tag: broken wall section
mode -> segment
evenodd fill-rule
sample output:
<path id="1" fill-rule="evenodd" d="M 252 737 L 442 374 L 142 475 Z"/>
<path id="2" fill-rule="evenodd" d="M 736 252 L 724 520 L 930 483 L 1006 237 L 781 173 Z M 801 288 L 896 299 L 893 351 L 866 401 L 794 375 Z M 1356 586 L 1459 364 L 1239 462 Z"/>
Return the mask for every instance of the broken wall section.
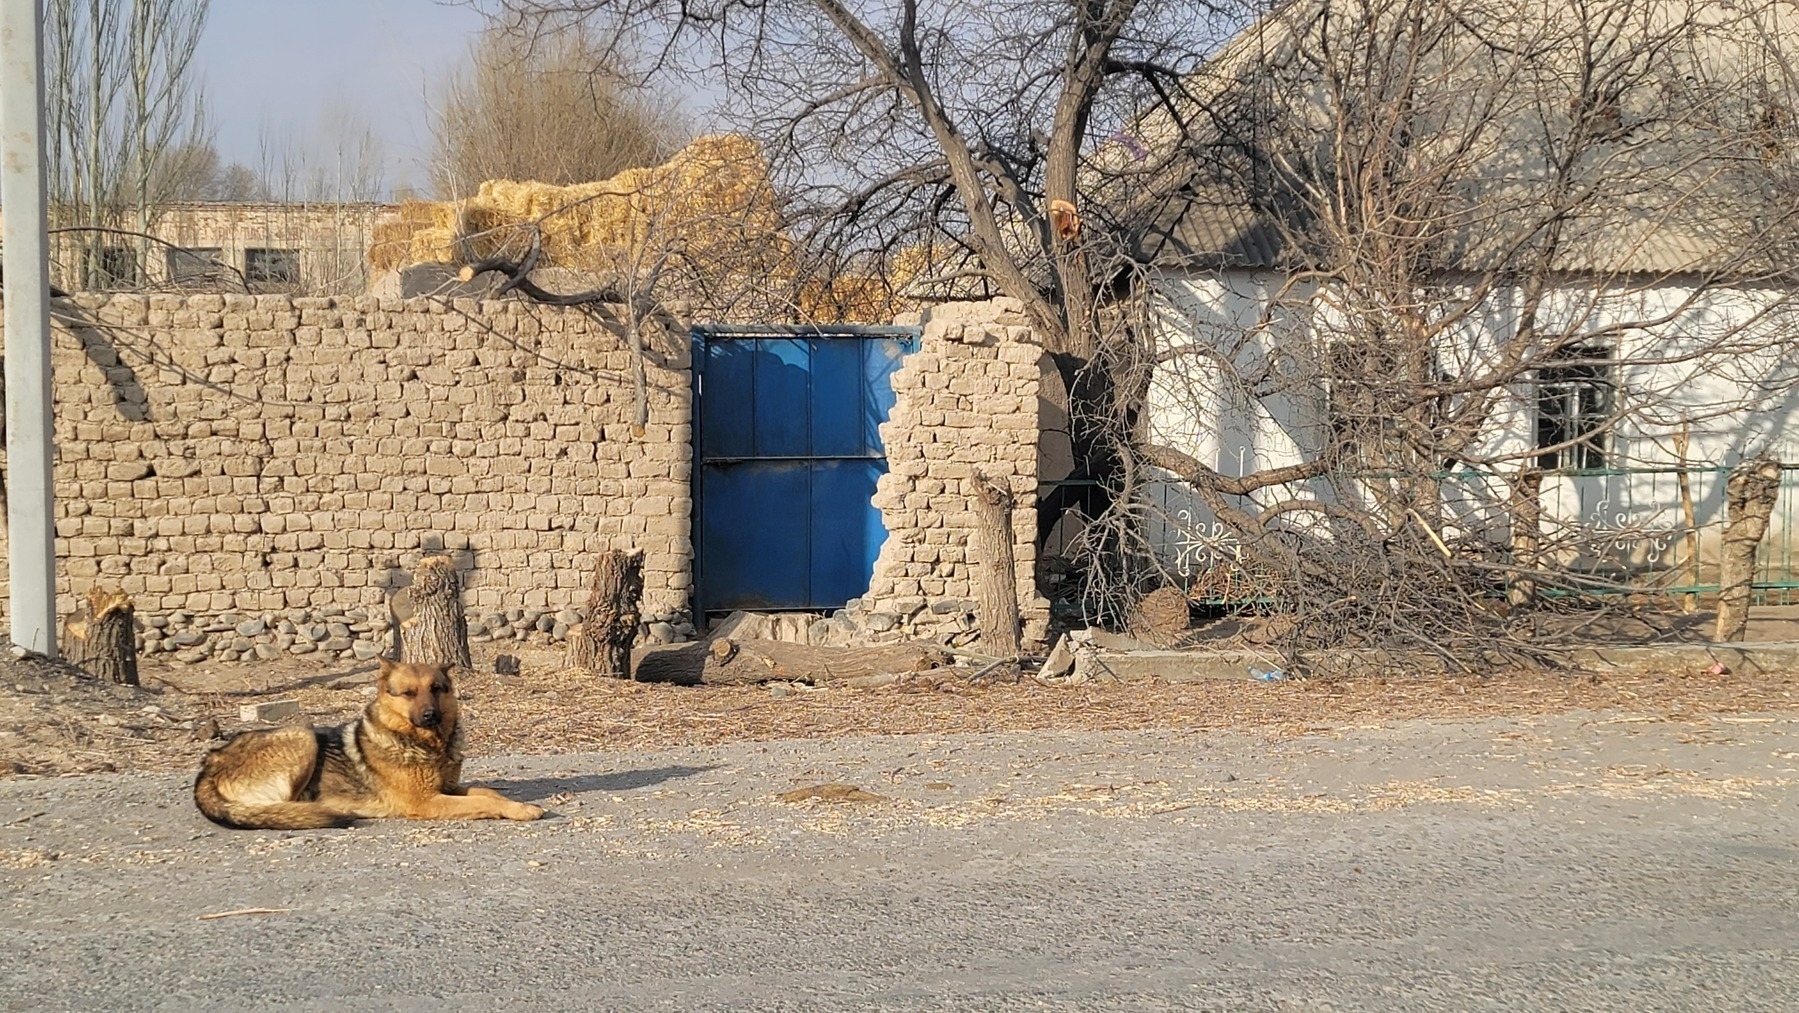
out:
<path id="1" fill-rule="evenodd" d="M 922 637 L 957 646 L 976 644 L 975 597 L 978 563 L 970 558 L 977 518 L 973 480 L 977 473 L 1010 487 L 1015 500 L 1011 518 L 1017 590 L 1025 644 L 1041 644 L 1047 635 L 1049 604 L 1035 588 L 1040 362 L 1044 356 L 1016 300 L 998 300 L 937 306 L 909 322 L 922 324 L 921 346 L 892 377 L 897 401 L 881 431 L 890 467 L 873 497 L 889 535 L 876 561 L 869 593 L 844 617 L 869 641 Z"/>

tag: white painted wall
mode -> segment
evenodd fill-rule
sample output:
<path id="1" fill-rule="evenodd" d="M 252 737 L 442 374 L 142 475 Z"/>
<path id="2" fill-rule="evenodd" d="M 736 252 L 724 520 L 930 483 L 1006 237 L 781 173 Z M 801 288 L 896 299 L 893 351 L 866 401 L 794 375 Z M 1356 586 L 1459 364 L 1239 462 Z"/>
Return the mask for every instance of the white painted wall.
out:
<path id="1" fill-rule="evenodd" d="M 1799 299 L 1777 289 L 1701 289 L 1689 283 L 1587 285 L 1573 280 L 1547 300 L 1542 317 L 1618 350 L 1620 395 L 1633 409 L 1610 437 L 1609 464 L 1615 468 L 1661 468 L 1677 463 L 1675 433 L 1689 431 L 1687 462 L 1727 467 L 1765 450 L 1799 464 Z M 1300 462 L 1316 451 L 1327 418 L 1323 385 L 1298 375 L 1281 353 L 1288 346 L 1307 348 L 1330 332 L 1333 310 L 1328 294 L 1295 285 L 1275 272 L 1226 271 L 1162 276 L 1162 361 L 1151 384 L 1149 436 L 1232 476 Z M 1628 532 L 1593 551 L 1635 567 L 1672 565 L 1685 531 L 1676 475 L 1640 474 L 1549 478 L 1544 485 L 1544 520 Z M 1152 523 L 1151 537 L 1177 569 L 1190 571 L 1230 545 L 1211 513 L 1176 484 L 1154 494 L 1166 518 Z M 1520 293 L 1506 289 L 1484 299 L 1442 351 L 1447 369 L 1459 376 L 1476 375 L 1504 355 L 1517 325 Z M 1533 385 L 1514 388 L 1495 410 L 1489 452 L 1518 455 L 1508 470 L 1533 463 L 1536 405 Z M 1693 474 L 1691 490 L 1697 521 L 1708 544 L 1722 521 L 1722 475 Z M 1506 496 L 1504 482 L 1471 480 L 1467 495 L 1448 498 L 1446 513 L 1494 511 Z M 1799 518 L 1799 502 L 1778 506 L 1770 546 L 1784 546 L 1789 510 Z M 1250 499 L 1261 507 L 1302 490 L 1276 487 Z M 1315 482 L 1308 495 L 1355 496 L 1356 489 L 1325 489 Z M 1764 550 L 1764 559 L 1784 567 L 1785 551 Z M 1230 382 L 1231 375 L 1254 378 L 1254 385 Z"/>

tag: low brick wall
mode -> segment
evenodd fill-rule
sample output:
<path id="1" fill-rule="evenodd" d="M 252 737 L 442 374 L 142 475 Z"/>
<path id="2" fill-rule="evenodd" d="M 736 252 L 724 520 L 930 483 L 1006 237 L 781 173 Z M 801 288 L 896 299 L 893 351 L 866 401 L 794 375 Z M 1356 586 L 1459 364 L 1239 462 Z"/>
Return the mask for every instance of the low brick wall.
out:
<path id="1" fill-rule="evenodd" d="M 1026 643 L 1041 643 L 1047 635 L 1049 604 L 1035 588 L 1040 361 L 1043 356 L 1019 306 L 1010 300 L 942 305 L 922 315 L 922 346 L 893 376 L 897 402 L 882 431 L 890 472 L 881 479 L 875 499 L 889 533 L 876 562 L 871 589 L 846 618 L 874 641 L 917 635 L 957 644 L 975 642 L 973 565 L 968 550 L 975 523 L 973 479 L 977 472 L 1010 484 L 1016 502 L 1012 517 L 1018 593 Z"/>
<path id="2" fill-rule="evenodd" d="M 381 638 L 386 597 L 424 553 L 447 552 L 462 565 L 470 615 L 544 616 L 581 604 L 593 552 L 614 547 L 645 550 L 645 614 L 672 617 L 685 610 L 691 581 L 691 408 L 688 334 L 678 326 L 646 332 L 643 372 L 647 422 L 638 425 L 637 358 L 617 329 L 595 316 L 513 302 L 304 298 L 213 294 L 91 297 L 60 301 L 54 342 L 59 615 L 93 584 L 124 587 L 145 617 L 233 617 L 237 623 L 318 627 L 341 619 L 360 639 Z"/>

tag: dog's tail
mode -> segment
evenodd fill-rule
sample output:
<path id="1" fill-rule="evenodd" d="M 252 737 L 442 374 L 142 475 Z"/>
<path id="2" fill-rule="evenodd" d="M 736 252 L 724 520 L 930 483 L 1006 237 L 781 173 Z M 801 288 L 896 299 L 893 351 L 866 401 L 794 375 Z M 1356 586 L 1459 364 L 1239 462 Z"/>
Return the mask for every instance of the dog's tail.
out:
<path id="1" fill-rule="evenodd" d="M 212 765 L 209 761 L 203 768 L 194 785 L 194 798 L 199 811 L 215 824 L 234 829 L 272 829 L 285 830 L 339 828 L 351 825 L 354 817 L 318 802 L 245 799 L 232 798 L 220 791 Z"/>

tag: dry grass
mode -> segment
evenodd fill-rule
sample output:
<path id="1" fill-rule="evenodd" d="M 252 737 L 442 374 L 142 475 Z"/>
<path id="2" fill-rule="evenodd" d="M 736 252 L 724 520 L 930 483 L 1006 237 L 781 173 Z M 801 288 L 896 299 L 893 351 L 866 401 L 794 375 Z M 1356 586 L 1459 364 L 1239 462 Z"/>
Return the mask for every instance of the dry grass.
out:
<path id="1" fill-rule="evenodd" d="M 1376 678 L 1332 681 L 1094 684 L 1050 687 L 1030 681 L 979 686 L 952 675 L 877 688 L 683 687 L 609 680 L 557 668 L 553 654 L 526 658 L 522 675 L 501 677 L 484 670 L 461 676 L 471 755 L 643 750 L 761 740 L 1056 730 L 1231 729 L 1272 736 L 1289 736 L 1411 719 L 1465 720 L 1586 710 L 1623 712 L 1633 720 L 1694 721 L 1710 716 L 1795 711 L 1799 682 L 1792 675 L 1621 674 L 1598 677 L 1549 673 L 1508 674 L 1489 678 Z M 12 667 L 0 687 L 0 775 L 191 769 L 207 745 L 192 730 L 214 718 L 226 734 L 243 726 L 235 719 L 238 705 L 262 699 L 296 697 L 314 724 L 354 715 L 367 700 L 360 688 L 330 689 L 296 680 L 277 681 L 268 692 L 190 694 L 111 687 L 49 669 L 30 672 Z"/>

